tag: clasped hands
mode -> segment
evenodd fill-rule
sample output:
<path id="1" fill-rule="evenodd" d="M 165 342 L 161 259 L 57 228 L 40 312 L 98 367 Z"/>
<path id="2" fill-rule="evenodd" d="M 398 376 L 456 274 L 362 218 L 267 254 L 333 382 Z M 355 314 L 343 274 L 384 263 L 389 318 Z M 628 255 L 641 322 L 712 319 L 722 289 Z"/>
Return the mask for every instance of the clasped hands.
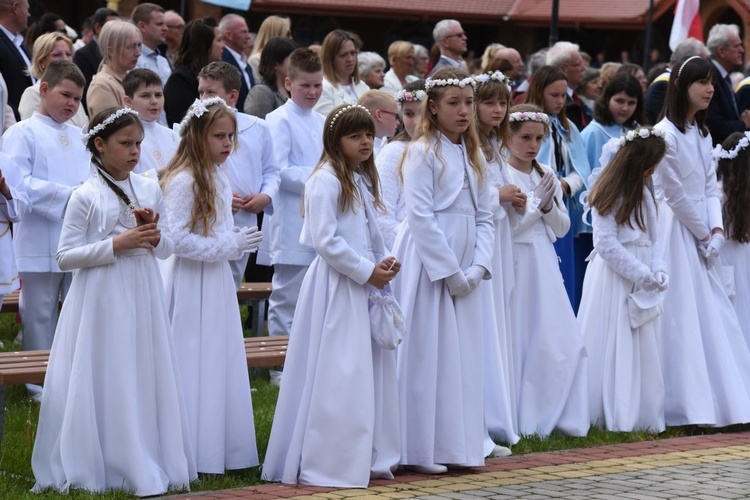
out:
<path id="1" fill-rule="evenodd" d="M 709 239 L 698 242 L 698 252 L 705 258 L 707 266 L 710 270 L 719 258 L 720 251 L 725 242 L 725 236 L 720 232 L 714 232 Z"/>
<path id="2" fill-rule="evenodd" d="M 397 275 L 401 268 L 401 263 L 397 261 L 395 257 L 390 256 L 377 263 L 373 272 L 367 282 L 369 284 L 377 288 L 382 289 Z"/>
<path id="3" fill-rule="evenodd" d="M 115 253 L 124 250 L 129 250 L 138 248 L 149 249 L 155 248 L 160 243 L 160 230 L 157 225 L 161 214 L 156 213 L 150 208 L 137 208 L 133 211 L 137 223 L 136 227 L 127 230 L 113 238 L 113 248 Z"/>
<path id="4" fill-rule="evenodd" d="M 463 297 L 469 294 L 476 289 L 479 285 L 486 272 L 484 267 L 476 265 L 472 265 L 464 271 L 460 271 L 446 278 L 446 283 L 450 295 L 457 297 Z"/>

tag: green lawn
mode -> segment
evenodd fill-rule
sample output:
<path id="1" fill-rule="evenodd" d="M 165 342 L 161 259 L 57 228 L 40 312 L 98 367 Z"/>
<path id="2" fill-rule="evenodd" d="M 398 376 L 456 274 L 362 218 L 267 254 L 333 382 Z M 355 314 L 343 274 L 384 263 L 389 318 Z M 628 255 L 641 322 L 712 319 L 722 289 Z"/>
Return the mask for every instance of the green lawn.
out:
<path id="1" fill-rule="evenodd" d="M 39 405 L 29 401 L 24 386 L 9 386 L 6 405 L 5 426 L 0 452 L 0 498 L 14 499 L 65 498 L 133 498 L 125 493 L 112 493 L 105 495 L 93 495 L 79 492 L 63 495 L 57 493 L 33 494 L 28 491 L 34 484 L 30 462 L 37 422 Z M 616 433 L 593 428 L 586 438 L 575 438 L 554 434 L 544 439 L 532 437 L 522 439 L 513 449 L 515 454 L 519 454 L 650 440 L 716 432 L 709 429 L 694 427 L 670 428 L 664 433 L 658 435 L 644 432 Z M 264 455 L 270 432 L 278 390 L 269 384 L 267 372 L 261 371 L 253 375 L 252 381 L 256 436 L 261 460 Z M 243 487 L 260 483 L 258 468 L 224 474 L 203 476 L 191 486 L 192 491 L 218 490 Z M 0 340 L 5 344 L 4 351 L 20 349 L 13 341 L 18 329 L 14 322 L 15 314 L 0 314 Z M 749 426 L 736 426 L 722 431 L 749 430 Z M 247 313 L 243 307 L 243 320 Z"/>

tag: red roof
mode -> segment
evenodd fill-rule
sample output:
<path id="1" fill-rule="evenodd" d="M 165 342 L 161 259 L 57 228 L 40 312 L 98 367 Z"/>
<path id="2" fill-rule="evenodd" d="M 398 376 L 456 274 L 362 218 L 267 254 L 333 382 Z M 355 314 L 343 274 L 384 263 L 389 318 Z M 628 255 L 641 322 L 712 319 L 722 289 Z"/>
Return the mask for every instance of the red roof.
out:
<path id="1" fill-rule="evenodd" d="M 255 11 L 267 11 L 302 14 L 390 17 L 432 20 L 447 18 L 486 23 L 505 21 L 514 21 L 523 25 L 547 26 L 551 15 L 552 0 L 253 0 L 251 9 Z M 563 26 L 638 28 L 646 25 L 649 0 L 560 0 L 559 22 Z M 655 20 L 674 6 L 675 0 L 655 0 Z"/>

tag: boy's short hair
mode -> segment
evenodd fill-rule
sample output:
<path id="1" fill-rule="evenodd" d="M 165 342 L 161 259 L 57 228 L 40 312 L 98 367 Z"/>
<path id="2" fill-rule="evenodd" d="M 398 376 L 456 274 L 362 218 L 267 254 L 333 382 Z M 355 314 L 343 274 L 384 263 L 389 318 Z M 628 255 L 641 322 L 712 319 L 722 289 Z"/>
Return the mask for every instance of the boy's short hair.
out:
<path id="1" fill-rule="evenodd" d="M 66 79 L 71 81 L 81 88 L 85 87 L 85 80 L 83 74 L 76 64 L 70 61 L 57 60 L 49 63 L 41 78 L 41 83 L 47 83 L 49 90 L 60 84 Z"/>
<path id="2" fill-rule="evenodd" d="M 141 3 L 134 8 L 131 14 L 131 19 L 133 23 L 137 25 L 140 22 L 149 23 L 151 19 L 151 14 L 155 11 L 160 13 L 164 13 L 165 9 L 158 5 L 151 3 Z"/>
<path id="3" fill-rule="evenodd" d="M 289 57 L 287 73 L 290 79 L 296 78 L 298 71 L 309 73 L 313 73 L 322 71 L 322 64 L 320 56 L 308 48 L 298 48 L 291 53 Z"/>
<path id="4" fill-rule="evenodd" d="M 144 68 L 137 68 L 128 72 L 122 83 L 126 96 L 132 99 L 139 88 L 143 85 L 147 86 L 158 85 L 161 89 L 162 85 L 161 78 L 152 70 Z"/>
<path id="5" fill-rule="evenodd" d="M 375 90 L 371 89 L 363 93 L 358 100 L 358 104 L 365 107 L 372 113 L 377 109 L 381 109 L 389 103 L 396 103 L 395 98 L 390 93 L 380 90 Z"/>
<path id="6" fill-rule="evenodd" d="M 198 74 L 198 78 L 208 78 L 213 79 L 221 83 L 225 92 L 229 93 L 233 90 L 241 90 L 241 80 L 242 76 L 239 69 L 229 63 L 222 61 L 214 61 L 203 67 Z"/>

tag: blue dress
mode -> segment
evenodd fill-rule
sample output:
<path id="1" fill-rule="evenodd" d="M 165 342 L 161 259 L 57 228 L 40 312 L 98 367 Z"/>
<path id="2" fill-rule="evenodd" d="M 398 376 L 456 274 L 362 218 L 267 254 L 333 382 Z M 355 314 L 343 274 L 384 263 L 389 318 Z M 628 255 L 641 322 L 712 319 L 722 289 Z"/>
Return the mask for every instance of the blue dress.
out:
<path id="1" fill-rule="evenodd" d="M 542 143 L 537 159 L 540 163 L 548 165 L 557 172 L 558 178 L 564 178 L 575 173 L 582 179 L 584 185 L 565 200 L 571 223 L 571 229 L 564 237 L 557 239 L 554 245 L 558 256 L 567 294 L 575 312 L 577 310 L 580 299 L 586 264 L 585 260 L 593 248 L 591 227 L 582 220 L 583 211 L 579 196 L 588 187 L 588 178 L 590 174 L 589 162 L 581 135 L 573 123 L 569 121 L 569 130 L 565 129 L 556 116 L 550 115 L 551 127 L 557 134 L 562 165 L 558 165 L 555 152 L 556 148 L 555 134 L 551 132 Z"/>

